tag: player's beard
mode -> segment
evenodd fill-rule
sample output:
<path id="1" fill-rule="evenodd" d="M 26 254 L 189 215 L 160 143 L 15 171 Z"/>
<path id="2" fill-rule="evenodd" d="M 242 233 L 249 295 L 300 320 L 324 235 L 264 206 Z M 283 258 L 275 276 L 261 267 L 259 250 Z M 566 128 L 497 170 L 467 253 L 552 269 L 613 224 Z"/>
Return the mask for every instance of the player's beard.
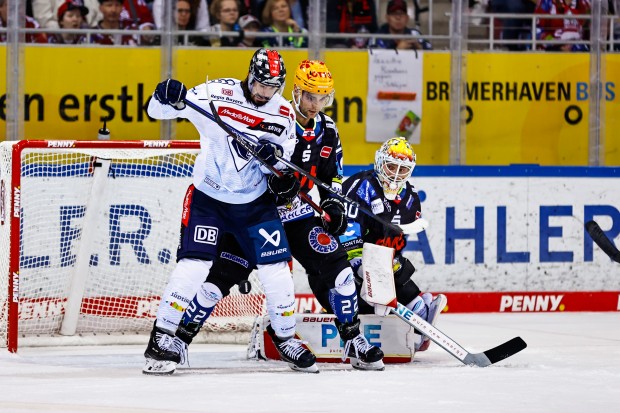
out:
<path id="1" fill-rule="evenodd" d="M 249 87 L 248 79 L 246 76 L 246 79 L 242 81 L 241 85 L 244 95 L 245 98 L 247 102 L 252 104 L 257 107 L 260 107 L 264 105 L 269 102 L 269 99 L 265 101 L 255 101 Z"/>

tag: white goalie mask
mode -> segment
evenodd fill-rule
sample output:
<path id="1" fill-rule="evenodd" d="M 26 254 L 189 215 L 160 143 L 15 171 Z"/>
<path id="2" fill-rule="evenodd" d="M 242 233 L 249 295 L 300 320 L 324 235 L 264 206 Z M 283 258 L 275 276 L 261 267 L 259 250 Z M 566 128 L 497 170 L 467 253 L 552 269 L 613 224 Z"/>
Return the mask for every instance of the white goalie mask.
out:
<path id="1" fill-rule="evenodd" d="M 404 137 L 395 137 L 387 140 L 375 154 L 375 171 L 380 182 L 383 188 L 385 197 L 389 200 L 394 200 L 404 186 L 414 170 L 416 163 L 416 156 L 411 146 Z"/>

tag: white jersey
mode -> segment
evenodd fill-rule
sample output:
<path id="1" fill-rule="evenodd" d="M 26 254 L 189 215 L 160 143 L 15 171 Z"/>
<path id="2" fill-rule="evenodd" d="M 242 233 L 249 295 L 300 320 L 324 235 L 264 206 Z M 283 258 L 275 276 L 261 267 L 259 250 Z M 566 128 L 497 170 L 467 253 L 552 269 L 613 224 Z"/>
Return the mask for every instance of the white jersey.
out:
<path id="1" fill-rule="evenodd" d="M 181 110 L 169 105 L 163 105 L 153 97 L 148 105 L 148 113 L 152 118 L 161 119 L 186 118 L 195 126 L 200 135 L 201 152 L 195 160 L 193 181 L 196 188 L 211 197 L 226 203 L 241 204 L 250 202 L 262 195 L 267 189 L 265 174 L 270 172 L 248 153 L 213 120 L 188 106 Z M 257 107 L 245 99 L 240 80 L 223 78 L 209 81 L 209 91 L 220 118 L 233 129 L 243 133 L 254 142 L 260 139 L 267 139 L 283 147 L 283 158 L 289 161 L 295 148 L 295 113 L 289 102 L 278 94 L 263 106 Z M 205 84 L 201 84 L 187 91 L 187 99 L 211 114 L 211 110 L 208 104 Z M 280 170 L 285 166 L 279 163 L 274 166 Z"/>

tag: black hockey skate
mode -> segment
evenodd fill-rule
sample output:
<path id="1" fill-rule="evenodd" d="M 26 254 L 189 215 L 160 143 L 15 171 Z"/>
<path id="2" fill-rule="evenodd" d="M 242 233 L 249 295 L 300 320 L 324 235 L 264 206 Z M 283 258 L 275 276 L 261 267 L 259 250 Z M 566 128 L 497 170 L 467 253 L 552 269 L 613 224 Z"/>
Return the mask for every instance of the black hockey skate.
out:
<path id="1" fill-rule="evenodd" d="M 343 350 L 343 362 L 348 357 L 353 368 L 361 370 L 384 370 L 383 358 L 384 354 L 380 348 L 375 346 L 371 345 L 359 330 L 360 321 L 357 318 L 354 322 L 348 323 L 341 323 L 336 318 L 335 322 L 340 334 L 341 339 L 345 342 Z"/>
<path id="2" fill-rule="evenodd" d="M 300 339 L 291 338 L 287 340 L 280 339 L 275 333 L 271 325 L 267 325 L 267 331 L 272 340 L 282 360 L 287 362 L 292 370 L 310 373 L 319 373 L 318 367 L 316 365 L 316 358 L 313 353 L 303 347 L 303 343 Z"/>
<path id="3" fill-rule="evenodd" d="M 175 344 L 175 340 L 181 341 L 165 331 L 159 328 L 154 324 L 146 350 L 144 354 L 146 361 L 143 371 L 144 374 L 161 375 L 168 375 L 173 374 L 177 366 L 181 361 L 181 355 Z"/>

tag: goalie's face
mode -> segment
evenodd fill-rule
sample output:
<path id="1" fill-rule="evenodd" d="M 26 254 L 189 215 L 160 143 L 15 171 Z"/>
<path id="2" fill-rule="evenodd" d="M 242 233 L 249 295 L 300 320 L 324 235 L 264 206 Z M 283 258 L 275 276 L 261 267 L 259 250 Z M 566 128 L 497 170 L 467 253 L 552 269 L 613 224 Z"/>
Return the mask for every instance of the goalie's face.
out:
<path id="1" fill-rule="evenodd" d="M 415 166 L 415 155 L 411 147 L 404 138 L 399 137 L 388 140 L 377 152 L 375 159 L 375 170 L 384 190 L 385 197 L 389 200 L 394 200 L 404 186 L 411 175 Z"/>

